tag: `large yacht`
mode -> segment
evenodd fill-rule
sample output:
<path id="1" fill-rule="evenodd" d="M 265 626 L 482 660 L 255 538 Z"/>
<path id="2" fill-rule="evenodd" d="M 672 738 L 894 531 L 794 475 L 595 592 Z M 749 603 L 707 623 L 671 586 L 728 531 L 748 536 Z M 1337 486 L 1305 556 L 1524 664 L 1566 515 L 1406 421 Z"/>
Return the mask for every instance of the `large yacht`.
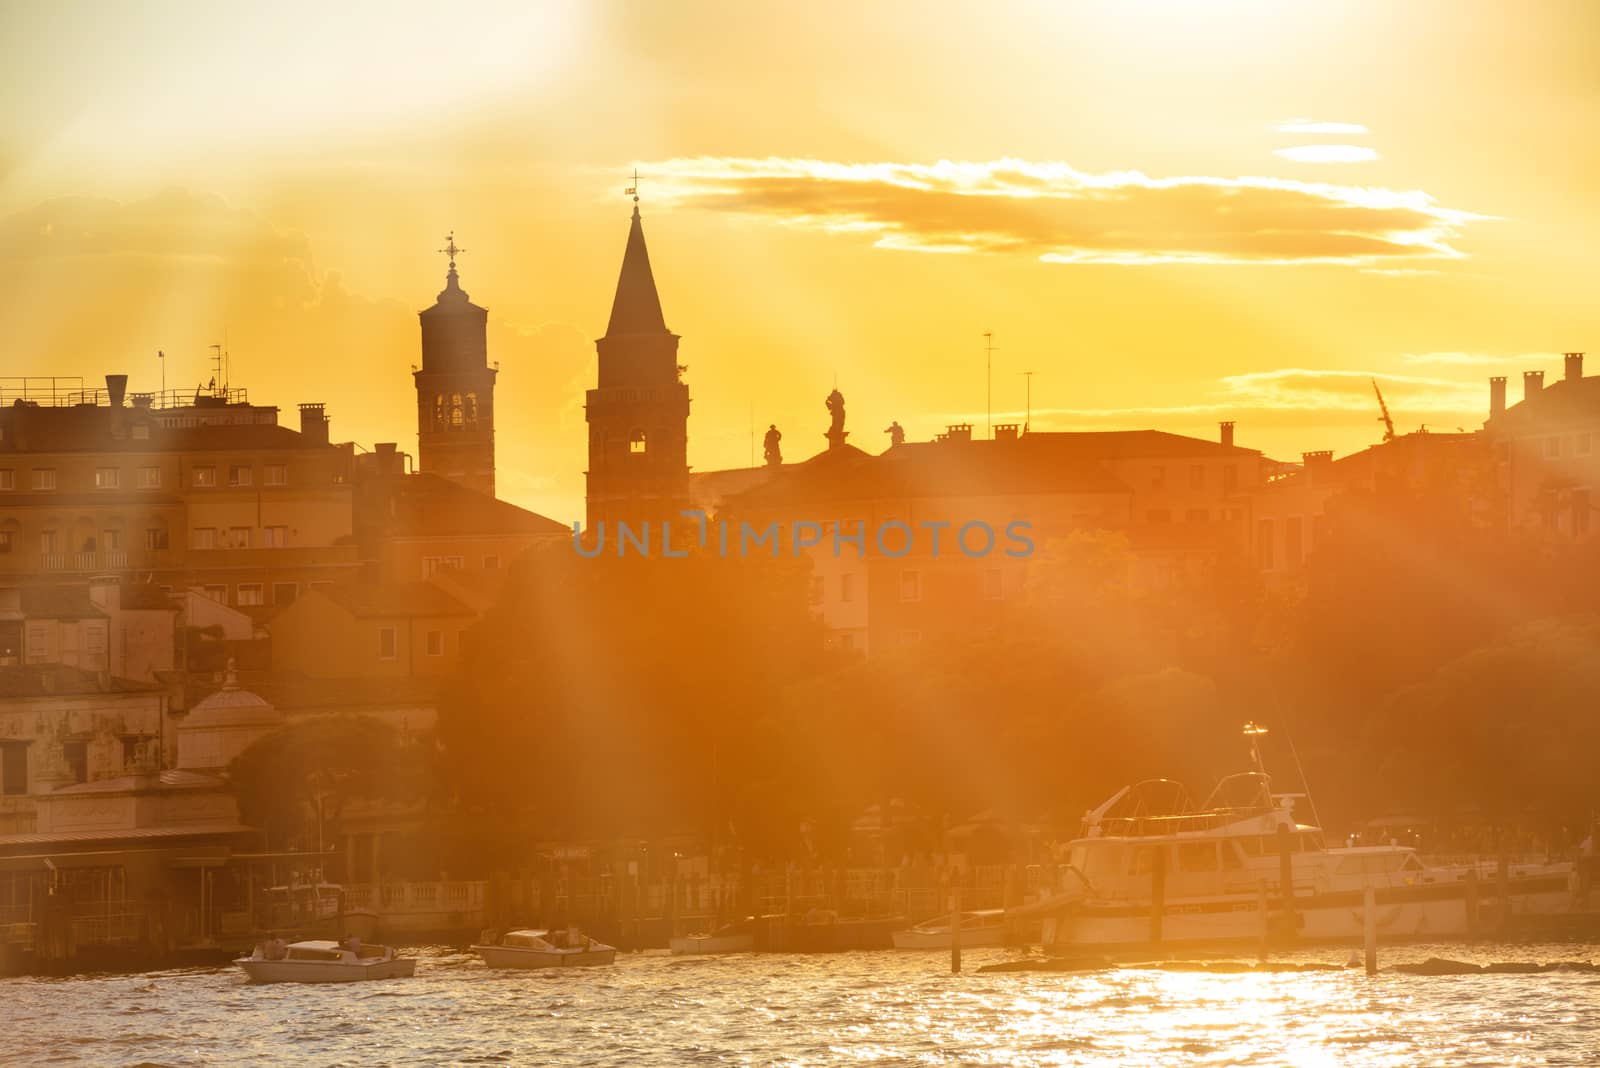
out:
<path id="1" fill-rule="evenodd" d="M 1362 939 L 1366 888 L 1374 888 L 1377 931 L 1383 941 L 1463 937 L 1494 924 L 1508 908 L 1511 915 L 1560 913 L 1571 907 L 1573 874 L 1570 863 L 1508 868 L 1505 874 L 1468 865 L 1438 869 L 1425 865 L 1414 849 L 1402 845 L 1328 847 L 1318 826 L 1297 822 L 1294 806 L 1305 794 L 1275 794 L 1261 762 L 1258 740 L 1265 729 L 1251 724 L 1245 728 L 1257 770 L 1224 778 L 1203 806 L 1193 807 L 1180 784 L 1156 779 L 1125 787 L 1085 816 L 1082 836 L 1071 843 L 1061 893 L 1011 912 L 1011 916 L 1041 918 L 1045 949 L 1060 952 L 1095 949 L 1201 946 L 1271 942 L 1336 943 Z"/>

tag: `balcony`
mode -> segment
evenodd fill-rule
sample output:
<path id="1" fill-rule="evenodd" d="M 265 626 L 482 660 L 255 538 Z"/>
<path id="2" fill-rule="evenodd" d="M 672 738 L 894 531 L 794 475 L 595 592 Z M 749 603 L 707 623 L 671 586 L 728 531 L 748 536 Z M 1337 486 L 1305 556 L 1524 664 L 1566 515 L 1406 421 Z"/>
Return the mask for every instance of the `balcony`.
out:
<path id="1" fill-rule="evenodd" d="M 101 551 L 82 551 L 70 553 L 41 553 L 39 557 L 39 569 L 44 572 L 90 572 L 127 569 L 129 565 L 127 551 L 119 549 Z"/>
<path id="2" fill-rule="evenodd" d="M 105 562 L 104 567 L 109 570 L 121 570 L 128 568 L 128 558 L 126 550 L 118 549 L 109 549 L 104 552 Z"/>
<path id="3" fill-rule="evenodd" d="M 44 571 L 61 571 L 67 569 L 67 555 L 60 553 L 42 553 L 40 557 L 40 568 Z"/>

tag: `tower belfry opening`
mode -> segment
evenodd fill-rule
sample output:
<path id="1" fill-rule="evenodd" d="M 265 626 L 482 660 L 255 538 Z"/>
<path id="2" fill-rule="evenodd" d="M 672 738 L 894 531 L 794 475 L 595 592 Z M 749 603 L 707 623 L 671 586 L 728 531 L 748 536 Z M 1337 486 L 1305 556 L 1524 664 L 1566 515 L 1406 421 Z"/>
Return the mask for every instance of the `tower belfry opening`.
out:
<path id="1" fill-rule="evenodd" d="M 486 337 L 487 309 L 472 303 L 461 286 L 456 261 L 466 250 L 455 245 L 453 230 L 439 252 L 449 258 L 444 290 L 439 291 L 435 304 L 419 313 L 422 337 L 422 366 L 414 372 L 418 403 L 418 469 L 445 477 L 491 496 L 495 494 L 493 390 L 498 370 L 488 364 Z"/>

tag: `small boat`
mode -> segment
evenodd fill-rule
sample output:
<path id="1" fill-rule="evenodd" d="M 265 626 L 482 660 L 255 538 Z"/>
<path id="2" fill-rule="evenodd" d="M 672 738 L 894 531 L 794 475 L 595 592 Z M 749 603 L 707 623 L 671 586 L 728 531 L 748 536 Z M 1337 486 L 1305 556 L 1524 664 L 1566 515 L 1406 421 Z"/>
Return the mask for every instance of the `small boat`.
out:
<path id="1" fill-rule="evenodd" d="M 962 948 L 1000 946 L 1004 944 L 1006 932 L 1005 912 L 1002 908 L 962 912 L 960 927 Z M 892 938 L 896 949 L 950 949 L 952 940 L 950 918 L 945 916 L 893 933 Z"/>
<path id="2" fill-rule="evenodd" d="M 614 962 L 617 951 L 615 947 L 603 944 L 572 928 L 555 930 L 525 929 L 509 931 L 499 938 L 486 931 L 485 944 L 474 945 L 472 949 L 480 955 L 489 968 L 535 969 L 608 965 Z"/>
<path id="3" fill-rule="evenodd" d="M 256 945 L 252 954 L 234 961 L 248 976 L 251 981 L 259 983 L 279 982 L 328 983 L 413 977 L 416 962 L 414 958 L 398 957 L 390 946 L 352 942 L 343 943 L 327 940 L 302 941 L 284 945 L 279 939 Z"/>
<path id="4" fill-rule="evenodd" d="M 751 916 L 706 932 L 674 937 L 668 942 L 673 955 L 698 955 L 729 954 L 753 952 L 755 947 L 757 917 Z"/>

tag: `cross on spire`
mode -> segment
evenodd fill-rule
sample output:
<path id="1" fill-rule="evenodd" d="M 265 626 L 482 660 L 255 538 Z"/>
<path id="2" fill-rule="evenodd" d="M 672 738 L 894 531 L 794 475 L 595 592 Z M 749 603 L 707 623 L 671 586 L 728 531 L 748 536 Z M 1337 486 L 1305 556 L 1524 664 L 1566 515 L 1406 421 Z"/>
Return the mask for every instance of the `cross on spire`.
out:
<path id="1" fill-rule="evenodd" d="M 631 196 L 636 204 L 639 202 L 638 188 L 639 176 L 636 167 L 632 175 L 632 182 L 625 190 L 625 195 Z"/>
<path id="2" fill-rule="evenodd" d="M 438 250 L 441 253 L 447 254 L 449 258 L 449 270 L 455 271 L 455 257 L 466 250 L 455 245 L 452 230 L 447 237 L 447 246 Z"/>

